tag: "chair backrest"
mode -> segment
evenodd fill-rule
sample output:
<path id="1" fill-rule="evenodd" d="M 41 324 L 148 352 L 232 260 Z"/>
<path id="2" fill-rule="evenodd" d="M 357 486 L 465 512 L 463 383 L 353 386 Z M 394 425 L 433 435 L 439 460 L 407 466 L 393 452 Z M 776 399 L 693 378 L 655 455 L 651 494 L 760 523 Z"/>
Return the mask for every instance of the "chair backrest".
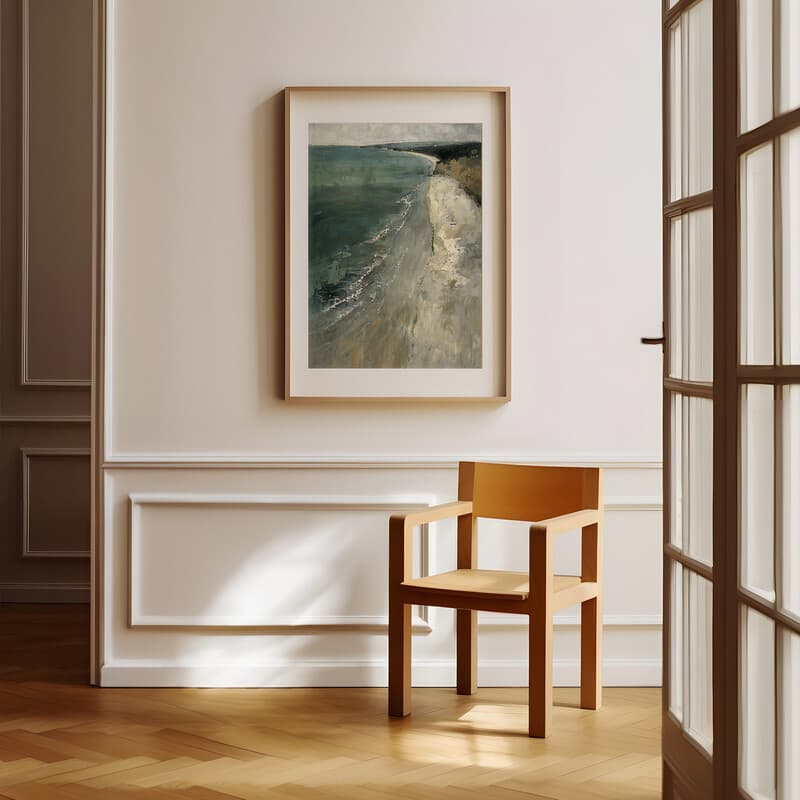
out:
<path id="1" fill-rule="evenodd" d="M 594 467 L 561 467 L 517 465 L 475 462 L 459 462 L 458 499 L 473 501 L 473 516 L 480 517 L 534 522 L 581 510 L 599 508 L 601 501 L 601 469 Z"/>

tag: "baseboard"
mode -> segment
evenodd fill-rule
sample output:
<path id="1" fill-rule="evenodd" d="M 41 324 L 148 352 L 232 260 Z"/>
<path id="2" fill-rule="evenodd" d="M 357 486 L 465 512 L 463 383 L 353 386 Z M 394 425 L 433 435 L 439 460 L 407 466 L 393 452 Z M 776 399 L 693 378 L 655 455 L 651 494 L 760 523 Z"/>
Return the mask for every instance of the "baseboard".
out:
<path id="1" fill-rule="evenodd" d="M 88 584 L 36 583 L 0 583 L 0 603 L 88 603 L 90 599 L 90 590 Z"/>
<path id="2" fill-rule="evenodd" d="M 333 661 L 309 660 L 257 665 L 175 665 L 153 662 L 122 662 L 103 666 L 101 674 L 101 685 L 105 687 L 219 687 L 242 688 L 335 687 L 386 687 L 387 671 L 385 660 Z M 608 686 L 661 686 L 662 665 L 660 659 L 611 659 L 603 663 L 603 685 Z M 478 663 L 479 686 L 527 686 L 528 676 L 527 662 L 520 660 L 488 660 Z M 455 686 L 455 662 L 451 660 L 415 663 L 411 677 L 414 685 L 422 687 Z M 579 661 L 575 659 L 558 659 L 554 661 L 553 680 L 555 686 L 577 686 L 579 682 Z"/>

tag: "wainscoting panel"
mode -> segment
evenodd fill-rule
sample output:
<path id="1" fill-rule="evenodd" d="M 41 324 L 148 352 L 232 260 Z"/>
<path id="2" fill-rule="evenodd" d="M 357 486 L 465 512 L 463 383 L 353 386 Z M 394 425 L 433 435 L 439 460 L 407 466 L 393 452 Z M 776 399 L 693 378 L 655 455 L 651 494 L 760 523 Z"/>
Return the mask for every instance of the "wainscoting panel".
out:
<path id="1" fill-rule="evenodd" d="M 23 537 L 22 550 L 24 557 L 54 558 L 88 558 L 90 554 L 90 450 L 86 448 L 50 448 L 22 449 L 22 499 L 23 507 L 22 530 Z"/>
<path id="2" fill-rule="evenodd" d="M 65 387 L 90 386 L 92 214 L 92 0 L 73 0 L 69 3 L 53 3 L 46 0 L 21 0 L 22 93 L 21 298 L 20 362 L 22 386 Z"/>
<path id="3" fill-rule="evenodd" d="M 386 684 L 386 593 L 388 516 L 394 511 L 451 500 L 456 496 L 456 466 L 415 459 L 413 464 L 333 462 L 222 464 L 105 465 L 106 656 L 102 671 L 102 685 L 286 686 Z M 607 589 L 604 676 L 607 685 L 657 685 L 660 681 L 660 470 L 649 466 L 618 465 L 607 470 L 606 565 Z M 484 685 L 523 685 L 527 679 L 527 629 L 519 616 L 481 614 L 479 621 L 479 681 Z M 455 678 L 454 612 L 446 609 L 414 609 L 414 682 L 419 685 L 453 685 Z M 525 569 L 525 527 L 481 520 L 479 528 L 480 565 Z M 448 520 L 416 535 L 415 572 L 440 571 L 455 567 L 455 526 Z M 567 609 L 557 620 L 554 673 L 557 684 L 572 685 L 578 678 L 579 653 L 576 611 Z M 576 567 L 577 533 L 561 539 L 558 568 Z"/>
<path id="4" fill-rule="evenodd" d="M 89 569 L 88 546 L 90 504 L 89 485 L 88 425 L 57 422 L 37 422 L 0 420 L 0 477 L 3 487 L 0 497 L 0 516 L 5 522 L 0 528 L 0 602 L 87 602 L 89 598 Z"/>
<path id="5" fill-rule="evenodd" d="M 375 566 L 387 564 L 387 537 L 374 534 L 384 530 L 388 513 L 410 511 L 431 504 L 432 497 L 350 497 L 175 494 L 130 495 L 129 603 L 131 627 L 244 627 L 277 628 L 327 627 L 362 629 L 387 625 L 386 570 Z M 345 564 L 354 581 L 331 581 L 329 564 Z M 427 564 L 428 530 L 419 533 L 417 548 L 421 564 Z M 417 630 L 430 630 L 419 614 L 414 620 Z"/>

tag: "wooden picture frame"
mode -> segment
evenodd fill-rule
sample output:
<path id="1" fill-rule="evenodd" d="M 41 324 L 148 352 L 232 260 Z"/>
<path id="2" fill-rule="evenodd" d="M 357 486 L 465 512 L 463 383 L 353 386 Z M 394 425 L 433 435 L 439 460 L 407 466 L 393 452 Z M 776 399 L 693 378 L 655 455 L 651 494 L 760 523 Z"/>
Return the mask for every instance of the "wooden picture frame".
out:
<path id="1" fill-rule="evenodd" d="M 285 89 L 285 399 L 290 400 L 398 400 L 509 402 L 510 396 L 510 91 L 508 87 L 297 87 Z"/>

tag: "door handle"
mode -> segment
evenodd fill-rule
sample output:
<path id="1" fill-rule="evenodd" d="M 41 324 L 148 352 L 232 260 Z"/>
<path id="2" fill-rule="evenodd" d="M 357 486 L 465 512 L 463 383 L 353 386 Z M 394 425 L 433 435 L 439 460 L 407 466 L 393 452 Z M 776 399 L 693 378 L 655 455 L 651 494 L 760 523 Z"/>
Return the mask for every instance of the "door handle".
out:
<path id="1" fill-rule="evenodd" d="M 640 340 L 641 344 L 646 345 L 660 345 L 663 350 L 665 342 L 664 328 L 664 324 L 662 321 L 662 333 L 660 337 L 641 337 Z"/>

